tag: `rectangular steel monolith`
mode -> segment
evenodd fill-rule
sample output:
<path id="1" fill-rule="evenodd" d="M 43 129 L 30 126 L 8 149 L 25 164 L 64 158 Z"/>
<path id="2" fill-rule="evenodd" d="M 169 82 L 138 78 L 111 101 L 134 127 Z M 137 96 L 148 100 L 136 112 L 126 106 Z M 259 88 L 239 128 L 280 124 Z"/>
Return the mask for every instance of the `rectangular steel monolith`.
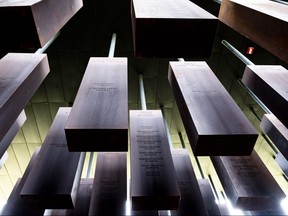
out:
<path id="1" fill-rule="evenodd" d="M 175 169 L 173 163 L 165 127 L 162 114 L 160 110 L 130 110 L 130 134 L 131 156 L 131 190 L 132 210 L 159 210 L 178 209 L 180 198 L 180 192 Z"/>
<path id="2" fill-rule="evenodd" d="M 215 156 L 211 158 L 216 171 L 227 196 L 233 205 L 245 211 L 273 211 L 279 209 L 281 200 L 285 198 L 285 194 L 260 158 L 254 150 L 250 156 L 221 156 L 219 157 Z"/>
<path id="3" fill-rule="evenodd" d="M 128 89 L 127 58 L 110 58 L 92 57 L 89 61 L 73 105 L 71 112 L 66 125 L 65 130 L 69 151 L 102 151 L 106 152 L 121 151 L 128 151 Z"/>
<path id="4" fill-rule="evenodd" d="M 169 62 L 168 79 L 170 83 L 182 120 L 194 154 L 200 156 L 205 156 L 209 155 L 218 156 L 224 155 L 228 156 L 237 155 L 250 155 L 254 147 L 258 134 L 255 129 L 227 91 L 209 67 L 205 61 L 181 62 Z"/>
<path id="5" fill-rule="evenodd" d="M 0 143 L 5 135 L 15 122 L 18 117 L 50 71 L 47 55 L 45 54 L 14 53 L 9 53 L 0 60 L 0 128 Z"/>
<path id="6" fill-rule="evenodd" d="M 61 209 L 74 208 L 76 203 L 77 193 L 78 189 L 85 157 L 85 152 L 69 152 L 68 149 L 64 130 L 71 108 L 67 107 L 60 107 L 45 139 L 41 149 L 33 167 L 21 191 L 20 195 L 23 200 L 24 201 L 39 208 L 52 209 Z"/>
<path id="7" fill-rule="evenodd" d="M 150 0 L 131 0 L 131 14 L 134 48 L 134 54 L 138 57 L 149 57 L 172 58 L 186 57 L 195 58 L 209 58 L 211 55 L 217 28 L 218 21 L 217 17 L 214 16 L 189 0 L 178 0 L 177 2 L 172 0 L 160 0 L 156 1 Z"/>

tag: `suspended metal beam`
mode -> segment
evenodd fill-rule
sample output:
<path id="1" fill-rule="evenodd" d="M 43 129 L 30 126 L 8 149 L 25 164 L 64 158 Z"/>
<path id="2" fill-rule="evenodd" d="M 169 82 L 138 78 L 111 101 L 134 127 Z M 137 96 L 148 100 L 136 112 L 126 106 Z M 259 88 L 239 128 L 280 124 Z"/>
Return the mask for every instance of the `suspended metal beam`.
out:
<path id="1" fill-rule="evenodd" d="M 113 32 L 111 41 L 110 45 L 108 57 L 111 58 L 115 57 L 114 56 L 116 43 L 116 38 L 117 36 L 115 32 L 114 34 Z"/>
<path id="2" fill-rule="evenodd" d="M 60 31 L 56 33 L 43 47 L 38 49 L 35 53 L 36 54 L 41 54 L 45 52 L 47 48 L 51 45 L 60 34 Z"/>
<path id="3" fill-rule="evenodd" d="M 212 0 L 215 2 L 221 5 L 222 1 L 220 0 Z"/>
<path id="4" fill-rule="evenodd" d="M 246 65 L 256 65 L 246 57 L 234 47 L 228 42 L 226 40 L 222 40 L 221 43 L 236 56 L 240 60 Z M 248 93 L 259 105 L 266 113 L 271 113 L 271 112 L 262 102 L 250 89 L 246 87 L 246 86 L 242 81 L 241 79 L 237 79 L 238 82 Z"/>
<path id="5" fill-rule="evenodd" d="M 146 103 L 145 94 L 144 87 L 143 78 L 142 74 L 137 75 L 139 76 L 139 83 L 140 93 L 140 97 L 141 109 L 143 110 L 147 110 Z"/>
<path id="6" fill-rule="evenodd" d="M 236 56 L 246 65 L 254 65 L 254 63 L 247 58 L 240 52 L 235 48 L 228 42 L 226 40 L 222 40 L 221 43 Z"/>
<path id="7" fill-rule="evenodd" d="M 242 81 L 241 79 L 237 79 L 238 82 L 248 93 L 257 103 L 267 114 L 270 114 L 271 112 L 261 100 L 248 88 L 246 86 Z"/>

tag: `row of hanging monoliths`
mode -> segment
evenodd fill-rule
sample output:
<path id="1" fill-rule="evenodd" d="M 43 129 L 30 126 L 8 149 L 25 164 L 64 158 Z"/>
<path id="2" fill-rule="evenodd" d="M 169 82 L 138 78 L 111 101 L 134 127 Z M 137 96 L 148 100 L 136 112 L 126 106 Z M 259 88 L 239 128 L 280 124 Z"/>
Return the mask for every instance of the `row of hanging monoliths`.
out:
<path id="1" fill-rule="evenodd" d="M 72 108 L 60 108 L 36 159 L 30 162 L 35 164 L 27 169 L 27 176 L 23 176 L 20 193 L 23 202 L 43 208 L 72 208 L 76 206 L 77 195 L 81 186 L 80 176 L 86 151 L 128 151 L 128 121 L 127 58 L 101 58 L 90 58 L 81 84 Z M 214 75 L 204 62 L 170 62 L 168 76 L 194 155 L 213 155 L 212 160 L 226 193 L 234 203 L 248 210 L 275 210 L 280 199 L 285 196 L 269 172 L 262 163 L 256 152 L 252 151 L 257 137 L 257 133 Z M 143 57 L 210 57 L 217 24 L 217 19 L 191 2 L 182 0 L 176 3 L 171 1 L 146 1 L 134 0 L 132 14 L 135 55 Z M 184 172 L 178 171 L 188 164 L 177 165 L 177 155 L 181 155 L 181 150 L 170 155 L 162 115 L 157 111 L 130 111 L 130 134 L 132 177 L 132 206 L 134 210 L 178 209 L 185 192 L 177 187 Z M 12 58 L 9 54 L 0 60 L 4 67 L 3 89 L 8 90 L 3 93 L 3 111 L 8 119 L 0 120 L 8 124 L 3 130 L 3 140 L 28 101 L 37 89 L 49 71 L 48 61 L 46 55 L 26 54 L 19 54 L 26 64 L 32 65 L 25 76 L 18 58 Z M 126 200 L 126 153 L 99 153 L 90 203 L 96 203 L 89 214 L 109 213 L 118 214 L 123 211 L 125 203 L 120 201 Z M 171 18 L 167 27 L 161 22 L 148 26 L 144 19 L 165 18 Z M 233 190 L 234 186 L 248 185 L 257 188 L 256 192 L 251 189 Z M 277 85 L 281 81 L 287 79 L 287 71 L 281 68 L 281 78 L 276 81 Z M 34 73 L 42 73 L 33 77 L 33 73 L 39 64 L 46 64 L 45 69 Z M 15 85 L 16 83 L 16 96 L 22 104 L 15 106 L 13 96 Z M 198 45 L 201 38 L 208 45 L 206 50 Z M 205 28 L 199 29 L 199 22 L 205 17 Z M 247 67 L 245 73 L 256 73 L 255 69 Z M 15 66 L 17 74 L 13 78 L 10 71 Z M 31 85 L 35 88 L 31 93 L 24 90 Z M 257 78 L 247 78 L 249 82 L 260 82 Z M 167 178 L 164 173 L 170 174 L 170 181 L 164 183 Z M 281 110 L 276 107 L 274 113 L 281 115 Z M 262 184 L 255 184 L 256 179 L 261 179 Z M 158 181 L 158 187 L 153 186 L 153 181 Z M 184 25 L 179 25 L 183 19 L 187 19 Z M 269 204 L 263 199 L 270 196 Z M 190 37 L 197 37 L 196 44 Z M 285 123 L 285 115 L 279 119 Z M 106 204 L 113 203 L 114 209 Z M 13 115 L 6 115 L 9 109 Z M 251 206 L 251 198 L 256 199 Z M 201 196 L 196 201 L 201 203 Z M 9 69 L 10 75 L 5 77 Z M 190 181 L 186 187 L 192 186 Z M 276 97 L 282 93 L 276 92 Z M 242 199 L 248 195 L 249 199 Z M 278 88 L 271 85 L 274 90 Z M 90 181 L 88 188 L 92 187 Z M 191 32 L 187 31 L 188 25 Z M 150 193 L 151 187 L 154 192 Z"/>

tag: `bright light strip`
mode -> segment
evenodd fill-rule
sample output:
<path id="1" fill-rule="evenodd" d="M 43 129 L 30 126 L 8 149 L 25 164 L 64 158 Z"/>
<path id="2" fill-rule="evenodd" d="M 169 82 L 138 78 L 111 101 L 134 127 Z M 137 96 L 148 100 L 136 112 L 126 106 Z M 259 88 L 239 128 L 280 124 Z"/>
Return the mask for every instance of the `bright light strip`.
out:
<path id="1" fill-rule="evenodd" d="M 224 198 L 220 198 L 220 200 L 215 199 L 217 200 L 215 200 L 216 204 L 221 205 L 226 205 L 226 207 L 227 207 L 230 214 L 231 215 L 237 215 L 235 216 L 241 215 L 245 215 L 243 211 L 239 209 L 234 208 L 231 203 L 229 199 L 224 200 Z"/>
<path id="2" fill-rule="evenodd" d="M 130 185 L 131 181 L 129 177 L 128 181 L 127 186 L 128 184 L 127 191 L 127 196 L 125 206 L 125 215 L 131 215 L 131 211 L 132 207 L 130 195 Z"/>
<path id="3" fill-rule="evenodd" d="M 288 215 L 288 198 L 287 197 L 285 198 L 281 201 L 281 206 L 285 213 Z"/>
<path id="4" fill-rule="evenodd" d="M 6 204 L 7 203 L 1 202 L 0 203 L 0 215 L 2 210 L 3 209 Z"/>
<path id="5" fill-rule="evenodd" d="M 228 200 L 226 201 L 227 205 L 230 215 L 246 215 L 239 209 L 233 208 L 232 204 L 231 204 L 230 200 L 226 199 Z"/>

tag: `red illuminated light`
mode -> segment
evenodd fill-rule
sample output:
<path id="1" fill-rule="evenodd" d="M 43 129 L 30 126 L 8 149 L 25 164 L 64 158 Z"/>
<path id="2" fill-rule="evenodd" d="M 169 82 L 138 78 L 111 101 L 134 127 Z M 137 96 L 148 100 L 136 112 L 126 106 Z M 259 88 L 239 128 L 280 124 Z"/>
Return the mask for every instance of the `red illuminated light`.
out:
<path id="1" fill-rule="evenodd" d="M 252 47 L 248 47 L 246 51 L 246 54 L 251 55 L 254 53 L 254 49 L 256 48 Z"/>

